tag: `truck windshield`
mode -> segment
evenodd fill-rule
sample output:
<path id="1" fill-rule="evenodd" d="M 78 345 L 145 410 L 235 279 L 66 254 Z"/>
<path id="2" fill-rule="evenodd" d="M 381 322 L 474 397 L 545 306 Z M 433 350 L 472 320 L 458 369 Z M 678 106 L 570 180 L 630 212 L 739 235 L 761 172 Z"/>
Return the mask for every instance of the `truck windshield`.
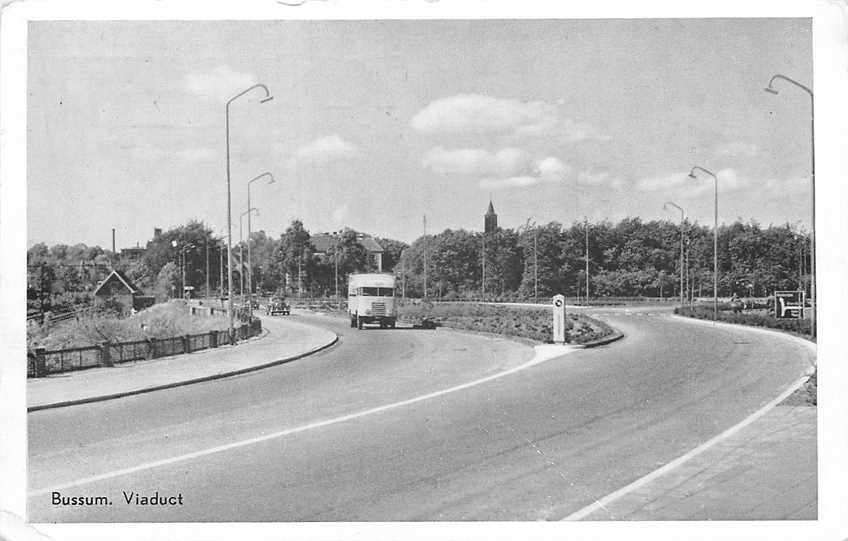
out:
<path id="1" fill-rule="evenodd" d="M 394 292 L 393 288 L 375 287 L 363 287 L 361 295 L 366 296 L 393 296 Z"/>

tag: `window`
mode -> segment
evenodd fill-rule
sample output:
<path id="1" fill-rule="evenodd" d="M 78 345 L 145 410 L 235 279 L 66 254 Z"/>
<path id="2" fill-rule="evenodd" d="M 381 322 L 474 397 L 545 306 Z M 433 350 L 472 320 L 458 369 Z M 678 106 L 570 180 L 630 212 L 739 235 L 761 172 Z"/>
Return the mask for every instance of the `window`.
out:
<path id="1" fill-rule="evenodd" d="M 376 287 L 363 287 L 360 294 L 364 296 L 379 296 L 390 297 L 394 296 L 394 288 Z"/>

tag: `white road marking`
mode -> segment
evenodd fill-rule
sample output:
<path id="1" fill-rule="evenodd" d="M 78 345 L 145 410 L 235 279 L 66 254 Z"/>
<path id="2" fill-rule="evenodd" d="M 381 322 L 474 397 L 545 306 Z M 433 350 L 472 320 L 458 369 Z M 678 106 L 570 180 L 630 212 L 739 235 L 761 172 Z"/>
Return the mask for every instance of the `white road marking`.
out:
<path id="1" fill-rule="evenodd" d="M 565 517 L 561 521 L 575 521 L 580 520 L 600 509 L 606 509 L 606 506 L 669 472 L 702 453 L 714 445 L 728 438 L 757 420 L 785 399 L 806 382 L 812 372 L 810 371 L 797 380 L 786 390 L 773 400 L 744 420 L 690 451 L 674 460 L 648 474 L 583 508 Z"/>
<path id="2" fill-rule="evenodd" d="M 507 376 L 569 353 L 580 350 L 568 346 L 548 345 L 535 346 L 536 353 L 530 361 L 515 367 L 469 382 L 401 401 L 372 408 L 355 413 L 316 422 L 256 437 L 177 456 L 92 476 L 65 483 L 30 491 L 27 496 L 32 497 L 117 477 L 231 450 L 283 437 L 302 432 L 341 423 L 435 398 L 483 384 Z"/>

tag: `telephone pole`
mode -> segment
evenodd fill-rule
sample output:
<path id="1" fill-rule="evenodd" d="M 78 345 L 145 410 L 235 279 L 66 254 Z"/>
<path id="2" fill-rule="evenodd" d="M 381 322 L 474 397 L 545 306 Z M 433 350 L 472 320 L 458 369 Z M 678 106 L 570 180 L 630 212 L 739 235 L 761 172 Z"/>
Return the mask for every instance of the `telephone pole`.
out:
<path id="1" fill-rule="evenodd" d="M 428 249 L 427 228 L 427 224 L 426 213 L 423 217 L 424 249 L 424 290 L 423 295 L 425 300 L 427 298 L 428 284 L 427 285 L 428 277 Z"/>

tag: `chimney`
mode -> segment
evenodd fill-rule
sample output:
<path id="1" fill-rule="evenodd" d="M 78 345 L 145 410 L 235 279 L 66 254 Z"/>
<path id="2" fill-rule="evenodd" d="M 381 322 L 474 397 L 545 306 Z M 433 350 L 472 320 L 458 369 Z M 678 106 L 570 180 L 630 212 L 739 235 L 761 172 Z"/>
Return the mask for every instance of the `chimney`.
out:
<path id="1" fill-rule="evenodd" d="M 162 233 L 162 229 L 160 228 L 154 228 L 154 239 L 156 239 L 160 237 Z"/>
<path id="2" fill-rule="evenodd" d="M 115 238 L 116 232 L 115 228 L 112 228 L 112 253 L 114 254 L 116 251 L 116 242 Z"/>

